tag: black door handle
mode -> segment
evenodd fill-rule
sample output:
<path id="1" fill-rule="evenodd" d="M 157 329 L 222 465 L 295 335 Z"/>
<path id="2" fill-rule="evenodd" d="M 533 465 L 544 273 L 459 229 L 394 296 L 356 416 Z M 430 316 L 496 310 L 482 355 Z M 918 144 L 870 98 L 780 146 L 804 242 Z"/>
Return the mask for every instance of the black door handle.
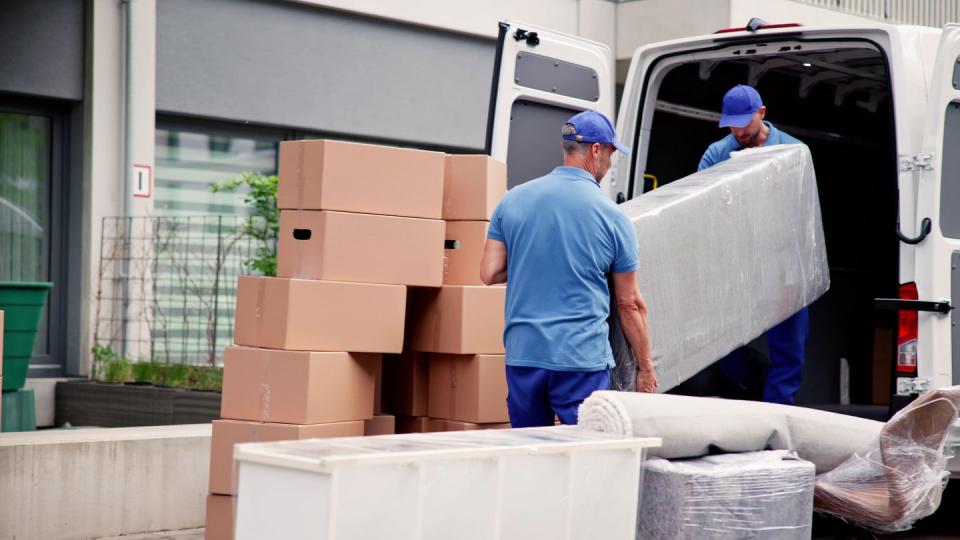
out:
<path id="1" fill-rule="evenodd" d="M 914 245 L 918 244 L 924 240 L 927 235 L 932 231 L 932 222 L 930 218 L 923 218 L 920 225 L 920 234 L 914 238 L 907 237 L 901 232 L 899 220 L 898 219 L 896 233 L 899 240 L 907 244 Z"/>
<path id="2" fill-rule="evenodd" d="M 616 196 L 616 202 L 617 204 L 621 204 L 625 202 L 626 198 L 623 192 L 618 192 Z"/>
<path id="3" fill-rule="evenodd" d="M 933 312 L 945 315 L 949 313 L 953 308 L 949 302 L 943 301 L 936 301 L 884 298 L 876 298 L 874 301 L 874 308 L 884 310 L 893 310 L 916 311 Z"/>

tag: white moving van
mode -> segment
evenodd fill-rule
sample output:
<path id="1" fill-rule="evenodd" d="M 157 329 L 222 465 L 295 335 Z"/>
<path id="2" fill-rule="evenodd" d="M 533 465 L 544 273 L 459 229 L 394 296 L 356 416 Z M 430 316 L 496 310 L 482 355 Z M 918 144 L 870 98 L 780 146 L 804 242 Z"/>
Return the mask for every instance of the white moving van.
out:
<path id="1" fill-rule="evenodd" d="M 809 403 L 839 402 L 841 358 L 849 365 L 850 395 L 854 402 L 869 403 L 876 393 L 874 380 L 889 386 L 878 390 L 903 402 L 924 389 L 960 384 L 960 338 L 953 307 L 960 290 L 960 25 L 948 25 L 943 29 L 877 24 L 870 27 L 807 27 L 796 25 L 762 25 L 751 22 L 751 28 L 648 45 L 635 51 L 624 86 L 616 127 L 620 141 L 633 149 L 632 156 L 619 159 L 602 185 L 619 202 L 693 173 L 705 148 L 728 133 L 716 127 L 721 97 L 732 85 L 744 83 L 757 87 L 768 109 L 767 119 L 810 146 L 816 169 L 831 272 L 831 290 L 811 307 L 811 333 L 800 400 Z M 518 23 L 501 23 L 486 150 L 508 164 L 510 186 L 549 172 L 560 160 L 558 125 L 577 111 L 588 108 L 615 116 L 614 56 L 606 45 Z"/>

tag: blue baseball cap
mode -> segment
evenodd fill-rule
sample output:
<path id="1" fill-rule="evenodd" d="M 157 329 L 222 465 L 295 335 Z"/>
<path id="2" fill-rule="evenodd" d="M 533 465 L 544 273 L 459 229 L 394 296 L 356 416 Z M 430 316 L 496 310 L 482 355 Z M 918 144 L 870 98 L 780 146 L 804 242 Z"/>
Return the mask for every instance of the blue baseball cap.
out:
<path id="1" fill-rule="evenodd" d="M 571 141 L 608 144 L 613 145 L 617 150 L 626 155 L 630 154 L 630 150 L 617 141 L 614 128 L 610 120 L 604 115 L 592 110 L 586 110 L 570 118 L 567 122 L 575 128 L 569 132 L 568 128 L 562 131 L 562 139 Z"/>
<path id="2" fill-rule="evenodd" d="M 746 85 L 736 85 L 723 96 L 721 116 L 719 122 L 719 127 L 733 127 L 742 128 L 750 123 L 754 115 L 763 105 L 760 95 L 753 87 Z"/>

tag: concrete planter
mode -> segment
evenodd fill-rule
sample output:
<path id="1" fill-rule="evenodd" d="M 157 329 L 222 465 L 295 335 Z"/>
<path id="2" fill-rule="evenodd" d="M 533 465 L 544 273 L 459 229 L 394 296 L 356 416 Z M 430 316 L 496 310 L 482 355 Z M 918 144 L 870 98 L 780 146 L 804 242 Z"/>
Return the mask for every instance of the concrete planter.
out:
<path id="1" fill-rule="evenodd" d="M 134 384 L 112 384 L 89 381 L 68 381 L 56 383 L 55 425 L 60 426 L 67 422 L 75 426 L 122 427 L 207 423 L 219 418 L 221 397 L 219 392 L 189 390 Z"/>

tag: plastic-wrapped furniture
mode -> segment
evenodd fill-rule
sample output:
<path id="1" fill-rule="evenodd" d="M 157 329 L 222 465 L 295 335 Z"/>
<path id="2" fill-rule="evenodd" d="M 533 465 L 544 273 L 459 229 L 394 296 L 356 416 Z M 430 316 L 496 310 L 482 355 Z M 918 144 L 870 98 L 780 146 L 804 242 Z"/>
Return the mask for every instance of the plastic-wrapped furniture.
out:
<path id="1" fill-rule="evenodd" d="M 820 297 L 829 287 L 829 275 L 815 174 L 809 151 L 805 145 L 782 145 L 736 152 L 731 159 L 630 200 L 619 207 L 636 228 L 640 264 L 637 281 L 648 306 L 651 351 L 661 391 L 669 390 L 740 346 L 757 337 Z M 612 311 L 610 342 L 618 366 L 627 366 L 614 372 L 612 388 L 627 390 L 633 382 L 628 364 L 635 362 Z"/>
<path id="2" fill-rule="evenodd" d="M 722 454 L 691 459 L 670 461 L 660 458 L 651 458 L 646 462 L 643 479 L 643 501 L 638 511 L 637 539 L 740 538 L 782 540 L 807 540 L 812 532 L 814 465 L 785 451 L 762 451 L 732 454 Z"/>

